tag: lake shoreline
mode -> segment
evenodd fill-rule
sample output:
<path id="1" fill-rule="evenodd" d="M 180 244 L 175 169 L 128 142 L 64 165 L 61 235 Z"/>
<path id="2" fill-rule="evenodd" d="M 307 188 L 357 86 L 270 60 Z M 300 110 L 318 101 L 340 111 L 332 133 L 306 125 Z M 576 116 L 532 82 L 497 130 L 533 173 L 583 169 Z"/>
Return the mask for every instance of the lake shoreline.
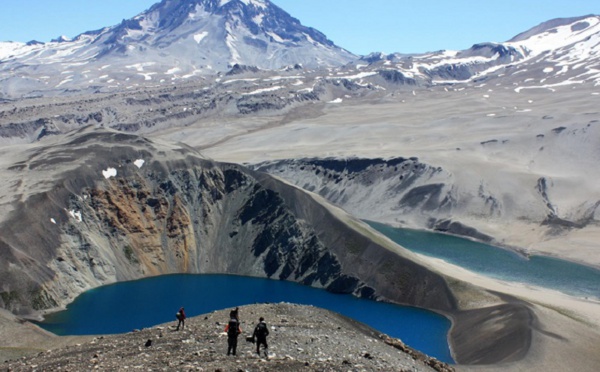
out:
<path id="1" fill-rule="evenodd" d="M 261 278 L 220 274 L 171 274 L 112 284 L 83 293 L 69 305 L 67 311 L 49 314 L 39 326 L 58 335 L 78 335 L 123 333 L 135 328 L 150 327 L 170 319 L 174 304 L 185 305 L 188 316 L 231 306 L 239 306 L 247 304 L 287 302 L 314 306 L 338 313 L 398 338 L 415 348 L 446 362 L 454 362 L 450 353 L 447 337 L 452 322 L 445 314 L 420 307 L 362 298 L 348 294 L 339 294 L 293 282 Z M 122 312 L 122 308 L 154 309 L 152 311 Z M 162 305 L 155 304 L 156 296 L 160 297 Z M 391 324 L 385 319 L 398 319 Z M 236 293 L 234 301 L 228 293 Z M 86 321 L 90 317 L 96 320 L 92 323 Z"/>
<path id="2" fill-rule="evenodd" d="M 388 222 L 383 222 L 368 220 L 362 220 L 369 225 L 373 223 L 387 226 L 391 228 L 400 229 L 411 231 L 438 234 L 451 237 L 463 239 L 473 242 L 488 245 L 512 253 L 516 254 L 521 257 L 528 260 L 534 257 L 550 258 L 565 261 L 597 270 L 600 270 L 600 265 L 591 264 L 582 257 L 579 259 L 568 257 L 552 252 L 537 250 L 531 251 L 522 247 L 504 244 L 496 241 L 488 242 L 466 235 L 455 234 L 450 232 L 425 228 L 409 227 L 399 224 L 395 224 Z"/>
<path id="3" fill-rule="evenodd" d="M 389 224 L 371 221 L 365 221 L 369 226 L 387 237 L 395 243 L 414 253 L 444 260 L 449 263 L 500 281 L 508 281 L 561 291 L 571 296 L 586 299 L 590 298 L 600 300 L 600 291 L 597 283 L 600 283 L 600 270 L 590 265 L 582 265 L 574 261 L 548 255 L 531 255 L 525 256 L 512 250 L 473 239 L 449 234 L 420 229 L 398 228 Z"/>
<path id="4" fill-rule="evenodd" d="M 457 370 L 471 371 L 490 370 L 488 371 L 502 370 L 508 366 L 522 366 L 533 361 L 537 367 L 553 368 L 554 363 L 549 363 L 548 358 L 561 350 L 565 346 L 548 345 L 546 333 L 553 334 L 550 338 L 559 340 L 579 338 L 583 334 L 588 338 L 600 340 L 598 329 L 600 315 L 595 314 L 595 319 L 588 320 L 594 327 L 574 332 L 571 330 L 580 328 L 581 322 L 567 317 L 567 319 L 551 310 L 551 304 L 561 307 L 565 306 L 579 316 L 594 319 L 594 311 L 600 310 L 600 303 L 585 302 L 550 290 L 532 290 L 515 284 L 509 285 L 454 267 L 440 260 L 430 260 L 434 268 L 442 272 L 452 272 L 454 277 L 480 286 L 500 295 L 503 300 L 496 305 L 503 305 L 505 311 L 527 308 L 522 314 L 531 314 L 531 318 L 520 315 L 519 321 L 513 324 L 513 330 L 520 332 L 531 332 L 531 337 L 516 349 L 511 345 L 514 360 L 508 360 L 476 367 L 465 364 L 473 362 L 471 345 L 478 342 L 457 344 L 456 340 L 462 336 L 472 337 L 475 333 L 479 334 L 477 340 L 493 339 L 496 335 L 494 330 L 480 330 L 476 333 L 464 319 L 470 319 L 476 323 L 483 322 L 488 314 L 489 307 L 478 309 L 466 309 L 449 312 L 436 312 L 450 319 L 452 325 L 448 337 L 451 352 L 456 364 Z M 41 351 L 40 346 L 72 344 L 87 340 L 93 336 L 55 336 L 28 322 L 24 323 L 11 314 L 15 329 L 14 334 L 23 339 L 19 342 L 18 347 L 31 349 L 30 355 Z M 588 355 L 585 359 L 570 360 L 569 366 L 580 366 L 578 370 L 585 371 L 591 359 L 600 363 L 600 357 Z M 498 355 L 506 355 L 505 350 L 495 349 L 494 353 Z M 4 343 L 0 348 L 0 356 L 6 347 Z M 587 303 L 583 313 L 580 304 Z M 486 358 L 494 358 L 494 354 L 488 354 Z M 0 314 L 0 318 L 5 318 L 6 314 Z M 555 302 L 554 297 L 563 299 Z M 542 300 L 550 295 L 550 299 Z M 36 337 L 31 337 L 31 332 Z"/>
<path id="5" fill-rule="evenodd" d="M 512 330 L 518 334 L 530 333 L 530 340 L 514 350 L 513 360 L 509 359 L 492 364 L 478 366 L 474 365 L 460 364 L 466 361 L 462 358 L 471 353 L 468 344 L 456 345 L 457 335 L 463 334 L 474 338 L 475 332 L 458 316 L 452 322 L 457 325 L 452 329 L 452 346 L 457 362 L 457 371 L 498 371 L 515 370 L 531 372 L 542 370 L 564 370 L 595 371 L 595 366 L 600 363 L 600 357 L 593 345 L 600 345 L 600 301 L 581 299 L 553 290 L 497 280 L 480 275 L 438 259 L 421 255 L 422 260 L 428 263 L 432 269 L 448 277 L 472 284 L 497 297 L 498 301 L 494 302 L 486 301 L 485 306 L 464 308 L 473 319 L 481 320 L 485 319 L 485 313 L 496 306 L 505 306 L 507 310 L 514 310 L 517 327 Z M 484 341 L 495 338 L 497 329 L 481 329 L 477 337 Z M 567 355 L 564 350 L 572 350 Z M 498 355 L 503 350 L 497 349 Z"/>

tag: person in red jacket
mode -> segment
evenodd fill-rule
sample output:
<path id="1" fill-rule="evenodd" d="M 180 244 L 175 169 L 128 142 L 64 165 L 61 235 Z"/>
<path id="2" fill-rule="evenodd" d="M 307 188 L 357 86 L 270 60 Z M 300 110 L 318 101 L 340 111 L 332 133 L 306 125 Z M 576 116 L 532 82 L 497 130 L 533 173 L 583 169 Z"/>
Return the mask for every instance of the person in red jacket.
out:
<path id="1" fill-rule="evenodd" d="M 178 331 L 180 327 L 183 329 L 185 325 L 185 321 L 186 317 L 183 306 L 181 307 L 178 312 L 177 311 L 176 317 L 178 320 L 178 324 L 176 330 Z"/>

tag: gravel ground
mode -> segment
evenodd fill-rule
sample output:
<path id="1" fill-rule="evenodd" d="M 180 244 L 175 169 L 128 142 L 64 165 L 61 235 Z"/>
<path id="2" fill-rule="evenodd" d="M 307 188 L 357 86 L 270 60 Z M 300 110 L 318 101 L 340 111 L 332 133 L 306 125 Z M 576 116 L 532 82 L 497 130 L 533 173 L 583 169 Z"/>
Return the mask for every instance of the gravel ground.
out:
<path id="1" fill-rule="evenodd" d="M 243 333 L 239 338 L 237 356 L 227 356 L 227 337 L 223 331 L 228 319 L 228 309 L 187 319 L 185 329 L 175 331 L 176 322 L 119 335 L 99 336 L 87 342 L 41 352 L 37 355 L 6 362 L 0 369 L 8 371 L 87 371 L 94 370 L 127 371 L 284 371 L 453 371 L 452 367 L 408 348 L 399 340 L 389 338 L 360 323 L 323 309 L 307 306 L 282 303 L 244 306 L 240 308 L 240 317 Z M 264 317 L 270 329 L 268 358 L 256 355 L 254 344 L 245 341 L 245 336 L 250 335 L 260 315 Z"/>

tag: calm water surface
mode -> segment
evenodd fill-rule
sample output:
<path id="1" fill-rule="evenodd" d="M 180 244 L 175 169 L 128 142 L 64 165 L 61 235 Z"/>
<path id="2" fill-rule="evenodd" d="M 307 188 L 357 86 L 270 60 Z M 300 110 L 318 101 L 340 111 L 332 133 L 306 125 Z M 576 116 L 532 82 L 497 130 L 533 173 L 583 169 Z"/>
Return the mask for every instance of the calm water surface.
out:
<path id="1" fill-rule="evenodd" d="M 451 325 L 448 319 L 435 313 L 416 308 L 400 306 L 361 299 L 348 295 L 341 295 L 289 282 L 256 278 L 222 275 L 191 275 L 180 274 L 156 277 L 104 286 L 83 293 L 63 311 L 49 315 L 39 326 L 59 335 L 74 335 L 122 333 L 171 321 L 175 324 L 175 314 L 181 306 L 185 307 L 187 316 L 194 316 L 225 308 L 230 308 L 247 304 L 288 302 L 315 306 L 331 310 L 365 323 L 380 331 L 402 340 L 410 346 L 446 362 L 453 363 L 447 340 L 447 334 Z M 256 319 L 242 319 L 252 322 Z"/>
<path id="2" fill-rule="evenodd" d="M 500 248 L 458 237 L 437 233 L 391 227 L 383 224 L 367 221 L 369 225 L 404 247 L 414 252 L 435 257 L 472 271 L 503 280 L 519 282 L 557 290 L 575 296 L 600 298 L 600 270 L 566 261 L 544 256 L 532 256 L 528 258 L 505 249 Z"/>

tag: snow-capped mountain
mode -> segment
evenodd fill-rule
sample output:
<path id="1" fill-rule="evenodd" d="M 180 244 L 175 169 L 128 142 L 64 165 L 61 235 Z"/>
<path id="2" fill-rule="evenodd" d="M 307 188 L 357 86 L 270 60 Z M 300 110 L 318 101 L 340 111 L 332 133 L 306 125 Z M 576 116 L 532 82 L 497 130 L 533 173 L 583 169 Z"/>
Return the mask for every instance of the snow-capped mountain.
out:
<path id="1" fill-rule="evenodd" d="M 184 81 L 194 77 L 226 71 L 236 64 L 255 66 L 262 69 L 277 69 L 289 65 L 301 64 L 306 67 L 340 66 L 355 58 L 353 54 L 337 46 L 317 30 L 305 26 L 268 0 L 164 0 L 137 16 L 118 25 L 84 33 L 71 40 L 61 38 L 49 43 L 0 43 L 0 75 L 4 95 L 13 96 L 39 91 L 115 88 L 125 89 L 148 84 L 165 84 Z"/>
<path id="2" fill-rule="evenodd" d="M 519 88 L 524 89 L 531 87 L 551 87 L 555 85 L 574 84 L 585 81 L 593 81 L 600 82 L 600 16 L 591 15 L 582 17 L 550 20 L 518 35 L 509 41 L 500 43 L 485 43 L 477 44 L 466 50 L 460 51 L 441 51 L 420 55 L 411 55 L 393 54 L 389 55 L 375 54 L 363 57 L 363 61 L 397 71 L 407 78 L 414 79 L 424 84 L 449 84 L 475 82 L 496 77 L 500 77 L 512 83 L 524 85 Z"/>

